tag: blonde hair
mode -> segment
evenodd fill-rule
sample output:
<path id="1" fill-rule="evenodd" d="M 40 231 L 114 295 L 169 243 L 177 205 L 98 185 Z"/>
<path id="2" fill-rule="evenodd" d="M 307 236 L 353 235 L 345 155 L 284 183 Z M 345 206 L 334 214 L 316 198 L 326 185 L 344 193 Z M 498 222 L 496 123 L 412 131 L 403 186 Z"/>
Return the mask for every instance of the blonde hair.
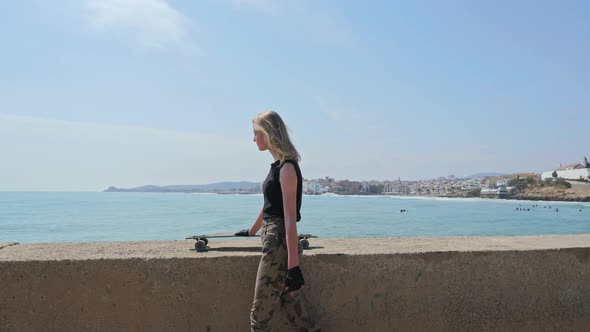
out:
<path id="1" fill-rule="evenodd" d="M 300 155 L 292 143 L 289 136 L 288 130 L 285 124 L 279 114 L 273 111 L 266 111 L 257 115 L 252 121 L 254 129 L 263 133 L 269 148 L 277 153 L 281 161 L 290 160 L 300 161 Z"/>

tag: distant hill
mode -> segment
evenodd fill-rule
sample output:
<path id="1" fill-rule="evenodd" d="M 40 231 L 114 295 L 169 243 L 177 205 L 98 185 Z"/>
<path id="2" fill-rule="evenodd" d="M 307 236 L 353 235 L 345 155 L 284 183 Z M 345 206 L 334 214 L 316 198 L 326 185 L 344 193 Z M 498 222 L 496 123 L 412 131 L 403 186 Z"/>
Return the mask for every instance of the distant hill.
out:
<path id="1" fill-rule="evenodd" d="M 200 185 L 173 185 L 163 186 L 147 185 L 134 188 L 119 188 L 112 186 L 103 191 L 106 192 L 207 192 L 230 193 L 236 192 L 241 193 L 253 193 L 260 192 L 260 183 L 242 181 L 240 182 L 224 182 Z"/>
<path id="2" fill-rule="evenodd" d="M 490 177 L 501 176 L 508 175 L 504 173 L 500 173 L 488 172 L 486 173 L 477 173 L 467 177 L 468 178 L 481 178 Z"/>

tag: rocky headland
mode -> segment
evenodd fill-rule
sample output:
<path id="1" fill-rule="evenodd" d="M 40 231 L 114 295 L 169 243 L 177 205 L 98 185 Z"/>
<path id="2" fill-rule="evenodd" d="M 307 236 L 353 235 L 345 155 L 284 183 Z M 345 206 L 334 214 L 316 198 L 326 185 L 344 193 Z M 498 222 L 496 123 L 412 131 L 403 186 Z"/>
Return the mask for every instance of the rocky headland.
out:
<path id="1" fill-rule="evenodd" d="M 507 198 L 512 199 L 527 200 L 550 201 L 567 201 L 590 202 L 590 184 L 586 182 L 569 181 L 559 178 L 553 179 L 549 178 L 542 181 L 537 178 L 529 177 L 523 178 L 515 178 L 510 181 L 509 185 L 513 186 L 514 190 Z"/>
<path id="2" fill-rule="evenodd" d="M 590 189 L 574 188 L 537 187 L 536 187 L 534 188 L 528 188 L 522 192 L 511 196 L 511 199 L 527 200 L 550 201 L 567 201 L 590 202 Z"/>

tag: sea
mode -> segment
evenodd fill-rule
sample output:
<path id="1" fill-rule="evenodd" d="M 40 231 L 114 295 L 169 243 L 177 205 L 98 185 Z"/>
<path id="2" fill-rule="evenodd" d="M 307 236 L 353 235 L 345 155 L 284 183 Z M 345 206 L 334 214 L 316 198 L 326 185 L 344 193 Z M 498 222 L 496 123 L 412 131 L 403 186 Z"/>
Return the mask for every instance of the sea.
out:
<path id="1" fill-rule="evenodd" d="M 262 195 L 170 193 L 124 193 L 110 192 L 50 193 L 0 192 L 0 242 L 34 243 L 157 240 L 180 240 L 193 235 L 223 232 L 235 232 L 251 226 L 262 207 L 263 199 Z M 590 203 L 503 200 L 417 197 L 320 195 L 316 196 L 304 196 L 301 212 L 303 218 L 298 224 L 299 233 L 309 233 L 324 238 L 417 237 L 422 236 L 494 236 L 590 233 Z"/>

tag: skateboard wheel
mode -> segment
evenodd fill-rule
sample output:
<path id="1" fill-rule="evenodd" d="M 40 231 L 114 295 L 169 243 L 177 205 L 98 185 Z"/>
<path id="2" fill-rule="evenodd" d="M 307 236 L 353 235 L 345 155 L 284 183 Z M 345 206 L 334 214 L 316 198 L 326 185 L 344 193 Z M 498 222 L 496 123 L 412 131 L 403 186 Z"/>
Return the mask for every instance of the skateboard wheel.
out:
<path id="1" fill-rule="evenodd" d="M 300 239 L 301 246 L 302 244 L 303 249 L 308 249 L 309 247 L 309 241 L 306 239 L 302 239 L 301 241 Z"/>
<path id="2" fill-rule="evenodd" d="M 202 240 L 197 240 L 195 244 L 195 248 L 197 252 L 201 252 L 205 250 L 206 246 L 206 242 Z"/>

